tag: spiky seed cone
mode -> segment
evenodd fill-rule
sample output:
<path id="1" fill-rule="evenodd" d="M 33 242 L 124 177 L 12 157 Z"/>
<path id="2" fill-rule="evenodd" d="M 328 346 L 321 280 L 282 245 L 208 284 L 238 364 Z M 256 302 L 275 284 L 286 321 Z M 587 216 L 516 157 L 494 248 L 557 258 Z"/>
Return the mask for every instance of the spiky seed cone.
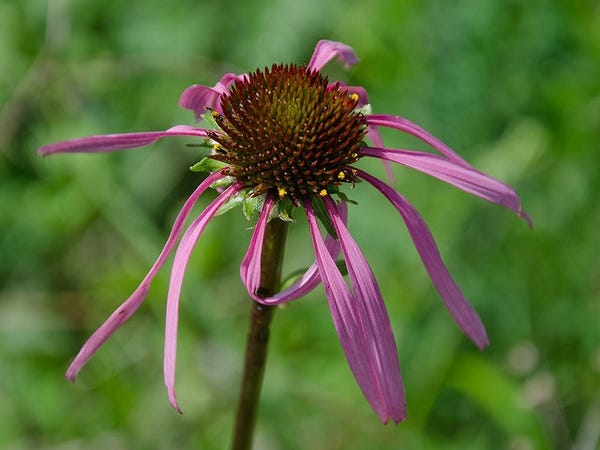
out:
<path id="1" fill-rule="evenodd" d="M 281 198 L 288 196 L 296 205 L 302 196 L 313 194 L 325 196 L 328 188 L 345 182 L 354 183 L 355 175 L 350 166 L 360 158 L 359 153 L 366 130 L 366 123 L 363 115 L 356 111 L 358 97 L 337 84 L 328 86 L 328 80 L 317 71 L 311 71 L 304 66 L 288 65 L 273 65 L 270 69 L 258 70 L 248 75 L 244 80 L 236 82 L 227 94 L 221 97 L 222 114 L 212 113 L 221 130 L 210 133 L 210 137 L 217 143 L 212 158 L 230 164 L 229 175 L 235 177 L 253 190 L 253 196 L 273 191 Z"/>

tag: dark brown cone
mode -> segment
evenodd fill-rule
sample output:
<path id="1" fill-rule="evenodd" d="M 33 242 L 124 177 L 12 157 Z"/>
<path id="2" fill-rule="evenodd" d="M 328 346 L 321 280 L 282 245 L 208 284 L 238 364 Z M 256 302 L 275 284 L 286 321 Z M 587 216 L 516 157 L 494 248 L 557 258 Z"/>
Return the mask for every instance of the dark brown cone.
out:
<path id="1" fill-rule="evenodd" d="M 259 195 L 271 190 L 282 198 L 287 195 L 297 205 L 300 201 L 300 197 L 308 194 L 327 195 L 327 188 L 346 182 L 354 183 L 355 179 L 353 171 L 349 166 L 359 160 L 359 153 L 366 130 L 365 116 L 356 111 L 358 97 L 337 84 L 328 86 L 328 80 L 317 71 L 311 71 L 304 66 L 288 65 L 274 65 L 269 69 L 250 73 L 244 81 L 238 81 L 221 100 L 222 114 L 212 113 L 222 131 L 213 131 L 209 136 L 217 143 L 215 154 L 210 156 L 231 166 L 229 174 L 253 189 L 253 195 Z"/>

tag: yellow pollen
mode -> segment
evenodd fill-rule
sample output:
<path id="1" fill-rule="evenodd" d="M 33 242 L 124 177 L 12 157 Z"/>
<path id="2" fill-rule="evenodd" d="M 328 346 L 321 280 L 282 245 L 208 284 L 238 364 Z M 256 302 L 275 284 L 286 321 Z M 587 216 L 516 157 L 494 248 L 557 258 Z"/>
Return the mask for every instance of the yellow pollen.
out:
<path id="1" fill-rule="evenodd" d="M 357 101 L 359 98 L 358 94 L 354 93 L 353 92 L 350 96 L 351 99 L 355 101 Z"/>
<path id="2" fill-rule="evenodd" d="M 321 189 L 323 190 L 319 191 L 319 196 L 323 197 L 327 196 L 328 193 L 326 189 Z"/>
<path id="3" fill-rule="evenodd" d="M 340 180 L 344 180 L 346 176 L 344 172 L 342 171 L 340 171 L 337 176 L 338 179 Z"/>
<path id="4" fill-rule="evenodd" d="M 287 193 L 286 189 L 281 187 L 279 188 L 278 189 L 278 194 L 281 200 L 282 199 L 283 199 Z"/>
<path id="5" fill-rule="evenodd" d="M 214 143 L 212 147 L 214 151 L 218 151 L 220 147 L 221 146 L 217 143 Z"/>
<path id="6" fill-rule="evenodd" d="M 219 113 L 218 112 L 213 110 L 211 113 L 212 117 L 214 117 L 215 118 L 219 116 Z"/>
<path id="7" fill-rule="evenodd" d="M 356 159 L 358 156 L 358 154 L 356 153 L 352 153 L 351 156 L 352 158 Z"/>

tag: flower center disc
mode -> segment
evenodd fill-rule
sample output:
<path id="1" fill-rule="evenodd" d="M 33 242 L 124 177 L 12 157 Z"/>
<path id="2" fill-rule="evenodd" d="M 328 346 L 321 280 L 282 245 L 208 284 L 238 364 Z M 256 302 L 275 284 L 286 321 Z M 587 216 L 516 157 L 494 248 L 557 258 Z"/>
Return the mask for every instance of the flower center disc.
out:
<path id="1" fill-rule="evenodd" d="M 233 85 L 229 92 L 221 97 L 222 114 L 212 113 L 221 130 L 208 134 L 217 144 L 211 158 L 230 164 L 229 174 L 252 188 L 253 195 L 260 195 L 272 190 L 282 199 L 287 195 L 296 205 L 306 194 L 327 195 L 328 189 L 344 182 L 355 182 L 355 175 L 349 165 L 354 163 L 360 158 L 359 153 L 366 130 L 365 117 L 356 110 L 358 97 L 337 84 L 328 85 L 328 80 L 317 71 L 311 71 L 306 66 L 286 65 L 273 65 L 271 69 L 257 70 Z"/>

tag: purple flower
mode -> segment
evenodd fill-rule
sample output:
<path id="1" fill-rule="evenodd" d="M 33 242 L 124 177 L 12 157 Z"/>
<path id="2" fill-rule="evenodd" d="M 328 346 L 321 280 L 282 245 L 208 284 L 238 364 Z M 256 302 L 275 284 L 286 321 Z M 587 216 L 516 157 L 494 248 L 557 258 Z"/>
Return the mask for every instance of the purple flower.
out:
<path id="1" fill-rule="evenodd" d="M 348 66 L 358 63 L 354 50 L 343 43 L 320 40 L 308 65 L 274 65 L 270 68 L 240 75 L 227 74 L 213 87 L 193 85 L 181 94 L 180 104 L 208 122 L 205 128 L 180 125 L 162 131 L 94 136 L 66 141 L 41 147 L 37 154 L 110 151 L 145 146 L 167 136 L 187 136 L 200 138 L 199 143 L 211 149 L 197 167 L 210 173 L 186 201 L 178 215 L 163 250 L 140 285 L 86 342 L 65 375 L 71 381 L 95 352 L 136 310 L 143 301 L 155 276 L 174 249 L 175 253 L 167 299 L 164 362 L 164 379 L 170 402 L 179 411 L 174 386 L 179 298 L 184 274 L 190 255 L 206 225 L 229 200 L 251 201 L 259 216 L 246 254 L 240 266 L 241 277 L 252 299 L 260 303 L 272 305 L 295 300 L 323 283 L 335 327 L 350 367 L 364 395 L 382 422 L 405 420 L 405 397 L 393 332 L 377 282 L 363 254 L 346 227 L 347 199 L 340 187 L 365 181 L 386 197 L 402 216 L 425 267 L 451 315 L 466 335 L 481 349 L 488 345 L 488 338 L 480 318 L 466 300 L 443 263 L 434 240 L 424 221 L 410 203 L 392 187 L 355 166 L 362 157 L 375 157 L 387 163 L 395 162 L 438 178 L 467 192 L 512 210 L 529 222 L 513 189 L 475 169 L 446 145 L 415 124 L 401 117 L 369 114 L 366 89 L 329 81 L 319 70 L 334 57 Z M 277 215 L 283 217 L 296 208 L 303 208 L 308 220 L 316 261 L 292 286 L 270 297 L 260 296 L 261 252 L 267 221 Z M 379 127 L 393 128 L 413 135 L 431 146 L 440 154 L 385 148 L 378 131 Z M 220 194 L 184 231 L 184 225 L 194 204 L 206 189 L 217 184 Z M 348 271 L 349 286 L 335 262 L 341 251 Z M 323 237 L 318 221 L 327 229 L 327 237 Z"/>

